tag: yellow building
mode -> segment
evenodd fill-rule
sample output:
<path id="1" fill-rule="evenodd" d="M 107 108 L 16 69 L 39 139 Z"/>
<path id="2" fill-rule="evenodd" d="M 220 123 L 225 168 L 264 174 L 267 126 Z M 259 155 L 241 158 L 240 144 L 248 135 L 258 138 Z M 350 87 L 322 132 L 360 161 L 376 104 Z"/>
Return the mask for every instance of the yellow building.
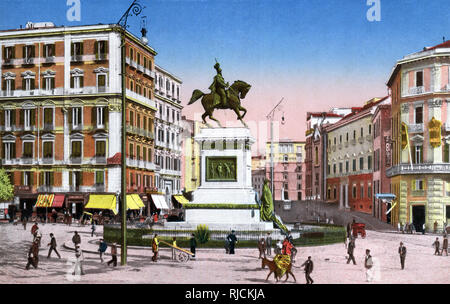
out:
<path id="1" fill-rule="evenodd" d="M 195 142 L 194 137 L 199 133 L 201 128 L 206 126 L 201 122 L 187 119 L 183 115 L 182 121 L 184 136 L 183 144 L 182 173 L 181 181 L 182 185 L 186 192 L 195 191 L 200 185 L 200 146 Z"/>
<path id="2" fill-rule="evenodd" d="M 273 173 L 274 195 L 275 200 L 301 200 L 304 198 L 305 180 L 304 176 L 305 172 L 305 169 L 303 165 L 303 160 L 305 153 L 305 142 L 299 141 L 285 140 L 278 142 L 274 142 L 273 147 L 273 165 L 274 169 Z M 266 178 L 271 180 L 271 145 L 269 141 L 266 145 Z"/>
<path id="3" fill-rule="evenodd" d="M 449 221 L 450 215 L 450 163 L 449 159 L 450 129 L 450 117 L 449 113 L 450 97 L 449 69 L 450 65 L 450 40 L 442 44 L 407 56 L 397 62 L 388 82 L 392 97 L 392 166 L 386 173 L 391 179 L 391 190 L 397 197 L 397 203 L 392 212 L 392 223 L 413 223 L 417 230 L 421 231 L 424 223 L 427 231 L 432 231 L 436 228 L 440 232 Z"/>

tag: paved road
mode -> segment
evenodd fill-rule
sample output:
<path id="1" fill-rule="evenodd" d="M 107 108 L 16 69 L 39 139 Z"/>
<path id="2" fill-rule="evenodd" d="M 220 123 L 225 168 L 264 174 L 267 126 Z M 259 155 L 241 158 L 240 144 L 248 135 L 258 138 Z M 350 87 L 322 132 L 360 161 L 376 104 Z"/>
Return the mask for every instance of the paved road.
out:
<path id="1" fill-rule="evenodd" d="M 73 265 L 69 260 L 75 256 L 73 251 L 61 248 L 64 242 L 70 242 L 74 230 L 78 230 L 82 238 L 82 249 L 95 249 L 95 243 L 101 236 L 101 226 L 98 230 L 99 236 L 90 237 L 90 227 L 69 227 L 61 225 L 49 224 L 41 227 L 44 236 L 40 253 L 39 269 L 25 270 L 26 254 L 31 243 L 30 224 L 25 232 L 21 226 L 0 225 L 0 283 L 148 283 L 192 283 L 196 284 L 215 283 L 246 284 L 265 283 L 268 269 L 261 269 L 261 263 L 256 249 L 237 249 L 237 255 L 226 255 L 222 249 L 199 250 L 195 261 L 180 263 L 169 260 L 172 253 L 167 249 L 162 249 L 161 260 L 156 263 L 151 262 L 150 258 L 152 254 L 150 249 L 129 249 L 128 265 L 114 268 L 101 264 L 97 254 L 85 253 L 86 276 L 76 277 L 71 275 Z M 432 245 L 435 235 L 407 235 L 369 231 L 366 239 L 357 239 L 355 253 L 357 266 L 346 264 L 346 250 L 343 243 L 325 246 L 299 248 L 299 254 L 294 269 L 297 283 L 305 284 L 304 272 L 298 266 L 310 255 L 315 263 L 314 271 L 312 276 L 316 283 L 357 284 L 366 283 L 363 265 L 364 252 L 366 248 L 370 248 L 379 270 L 374 283 L 399 283 L 403 284 L 426 283 L 450 283 L 450 258 L 445 256 L 434 256 Z M 49 232 L 55 233 L 62 259 L 58 259 L 55 255 L 50 259 L 46 258 L 48 250 L 46 246 L 49 241 Z M 397 251 L 400 240 L 404 242 L 408 250 L 405 270 L 401 270 Z M 276 284 L 272 276 L 267 283 Z M 290 279 L 287 284 L 292 284 L 294 280 Z"/>

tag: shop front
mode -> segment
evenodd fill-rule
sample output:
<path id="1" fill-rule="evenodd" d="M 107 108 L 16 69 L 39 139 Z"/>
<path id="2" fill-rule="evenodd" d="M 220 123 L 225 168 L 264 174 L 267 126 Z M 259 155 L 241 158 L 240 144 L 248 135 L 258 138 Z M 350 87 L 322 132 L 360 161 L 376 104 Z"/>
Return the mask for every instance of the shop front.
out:
<path id="1" fill-rule="evenodd" d="M 84 195 L 68 195 L 66 199 L 66 207 L 70 214 L 71 213 L 72 217 L 79 220 L 82 216 L 86 199 Z"/>

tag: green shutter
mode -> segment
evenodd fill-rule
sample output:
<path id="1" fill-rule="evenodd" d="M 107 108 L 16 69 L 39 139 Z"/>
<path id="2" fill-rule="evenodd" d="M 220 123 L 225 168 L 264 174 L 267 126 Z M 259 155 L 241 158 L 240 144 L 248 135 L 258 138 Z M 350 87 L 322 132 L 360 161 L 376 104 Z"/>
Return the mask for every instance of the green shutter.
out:
<path id="1" fill-rule="evenodd" d="M 97 109 L 96 107 L 92 107 L 91 110 L 91 117 L 92 125 L 95 127 L 97 124 Z"/>
<path id="2" fill-rule="evenodd" d="M 15 55 L 15 46 L 13 46 L 12 49 L 11 55 L 11 59 L 15 59 L 16 58 Z"/>
<path id="3" fill-rule="evenodd" d="M 35 89 L 35 79 L 31 79 L 30 82 L 31 84 L 30 89 L 33 90 Z"/>
<path id="4" fill-rule="evenodd" d="M 73 108 L 69 108 L 68 112 L 70 113 L 68 113 L 69 119 L 68 117 L 69 121 L 69 127 L 72 128 L 73 114 Z"/>
<path id="5" fill-rule="evenodd" d="M 12 152 L 11 159 L 16 159 L 16 143 L 12 143 Z"/>
<path id="6" fill-rule="evenodd" d="M 14 91 L 16 87 L 15 80 L 16 79 L 12 79 L 11 82 L 11 91 Z"/>
<path id="7" fill-rule="evenodd" d="M 83 88 L 84 86 L 84 76 L 80 76 L 80 88 Z"/>
<path id="8" fill-rule="evenodd" d="M 5 124 L 5 116 L 4 118 L 5 114 L 4 111 L 0 110 L 0 126 L 4 126 Z"/>
<path id="9" fill-rule="evenodd" d="M 18 110 L 11 110 L 11 126 L 15 126 L 16 122 L 16 111 L 20 111 Z"/>
<path id="10" fill-rule="evenodd" d="M 70 81 L 70 88 L 74 88 L 74 76 L 71 76 Z"/>
<path id="11" fill-rule="evenodd" d="M 25 58 L 27 57 L 25 57 L 26 51 L 26 46 L 23 46 L 22 49 L 22 58 L 26 59 Z"/>
<path id="12" fill-rule="evenodd" d="M 30 113 L 31 116 L 30 121 L 32 126 L 35 126 L 36 119 L 35 115 L 36 117 L 36 111 L 35 109 L 31 109 L 30 111 L 31 115 Z"/>
<path id="13" fill-rule="evenodd" d="M 74 43 L 71 43 L 71 56 L 74 56 Z"/>
<path id="14" fill-rule="evenodd" d="M 26 80 L 24 77 L 22 80 L 22 90 L 25 91 L 26 89 Z"/>
<path id="15" fill-rule="evenodd" d="M 78 55 L 83 55 L 84 53 L 84 44 L 82 41 L 80 44 L 80 54 Z"/>
<path id="16" fill-rule="evenodd" d="M 54 89 L 55 87 L 55 79 L 53 76 L 51 79 L 51 89 Z"/>
<path id="17" fill-rule="evenodd" d="M 69 171 L 69 186 L 72 186 L 73 184 L 73 172 L 71 171 Z"/>
<path id="18" fill-rule="evenodd" d="M 35 45 L 32 45 L 31 50 L 31 56 L 29 57 L 34 58 L 35 56 Z"/>
<path id="19" fill-rule="evenodd" d="M 24 114 L 25 110 L 21 109 L 18 109 L 19 113 L 19 124 L 20 126 L 24 126 Z"/>
<path id="20" fill-rule="evenodd" d="M 415 150 L 415 146 L 411 146 L 411 161 L 412 163 L 416 163 L 416 157 Z"/>

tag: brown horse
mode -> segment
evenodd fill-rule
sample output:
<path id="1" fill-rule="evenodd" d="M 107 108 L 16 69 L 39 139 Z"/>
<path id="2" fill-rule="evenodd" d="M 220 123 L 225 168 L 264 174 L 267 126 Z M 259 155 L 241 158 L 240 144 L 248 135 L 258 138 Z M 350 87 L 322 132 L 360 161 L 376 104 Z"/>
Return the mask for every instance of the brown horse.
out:
<path id="1" fill-rule="evenodd" d="M 279 278 L 281 279 L 281 277 L 279 277 L 279 271 L 280 271 L 273 260 L 271 261 L 266 258 L 263 258 L 262 261 L 262 267 L 264 270 L 265 266 L 268 266 L 270 271 L 266 279 L 267 282 L 269 277 L 273 272 L 277 283 Z M 290 273 L 294 279 L 295 283 L 296 281 L 296 279 L 294 275 L 291 270 L 292 266 L 292 263 L 290 263 L 285 273 L 286 275 L 285 283 L 288 280 L 289 276 Z"/>

